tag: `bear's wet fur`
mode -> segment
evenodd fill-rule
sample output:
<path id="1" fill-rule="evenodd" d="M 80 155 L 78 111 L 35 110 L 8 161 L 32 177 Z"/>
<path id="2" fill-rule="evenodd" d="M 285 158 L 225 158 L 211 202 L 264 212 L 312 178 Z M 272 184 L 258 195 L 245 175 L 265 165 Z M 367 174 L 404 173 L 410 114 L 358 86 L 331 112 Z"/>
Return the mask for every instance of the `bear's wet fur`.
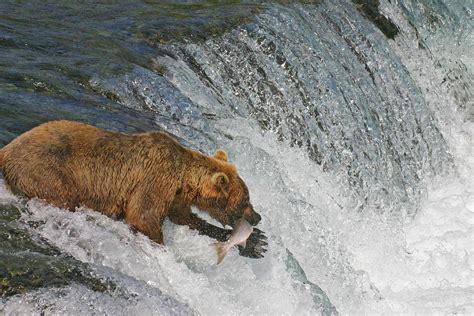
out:
<path id="1" fill-rule="evenodd" d="M 30 198 L 40 198 L 55 206 L 72 210 L 78 207 L 90 208 L 114 218 L 122 218 L 134 228 L 159 243 L 163 244 L 162 222 L 167 216 L 175 223 L 188 226 L 212 237 L 211 227 L 191 212 L 191 205 L 199 208 L 224 225 L 232 225 L 237 219 L 244 217 L 254 226 L 261 220 L 250 203 L 247 186 L 239 176 L 234 165 L 228 162 L 227 154 L 220 149 L 211 157 L 185 147 L 164 132 L 151 132 L 136 134 L 129 134 L 104 130 L 87 124 L 64 120 L 45 123 L 21 135 L 0 150 L 0 169 L 8 186 L 15 192 L 20 192 Z M 224 239 L 221 235 L 213 237 Z"/>

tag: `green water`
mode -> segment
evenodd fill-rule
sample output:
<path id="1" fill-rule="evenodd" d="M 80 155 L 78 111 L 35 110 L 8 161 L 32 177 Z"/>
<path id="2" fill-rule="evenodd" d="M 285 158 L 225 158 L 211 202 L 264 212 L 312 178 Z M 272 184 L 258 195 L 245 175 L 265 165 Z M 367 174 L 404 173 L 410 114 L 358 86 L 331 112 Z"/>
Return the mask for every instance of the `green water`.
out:
<path id="1" fill-rule="evenodd" d="M 88 122 L 112 129 L 135 131 L 154 129 L 151 114 L 129 110 L 116 103 L 113 95 L 97 93 L 88 83 L 92 77 L 111 77 L 124 74 L 137 64 L 158 73 L 166 70 L 151 61 L 159 53 L 161 44 L 177 41 L 198 41 L 221 33 L 230 27 L 248 20 L 260 9 L 259 5 L 240 4 L 236 1 L 175 4 L 165 1 L 154 3 L 150 1 L 57 1 L 53 2 L 37 1 L 1 1 L 0 6 L 0 145 L 4 145 L 17 135 L 45 121 L 64 118 Z"/>

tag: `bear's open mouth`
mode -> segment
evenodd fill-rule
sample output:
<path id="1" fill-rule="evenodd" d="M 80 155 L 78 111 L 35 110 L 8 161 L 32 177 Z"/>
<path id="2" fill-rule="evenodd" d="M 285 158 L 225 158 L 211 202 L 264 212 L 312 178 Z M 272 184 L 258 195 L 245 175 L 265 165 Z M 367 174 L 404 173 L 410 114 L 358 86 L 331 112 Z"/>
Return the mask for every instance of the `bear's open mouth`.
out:
<path id="1" fill-rule="evenodd" d="M 226 224 L 232 227 L 232 228 L 236 228 L 235 227 L 239 219 L 243 218 L 245 218 L 241 215 L 237 216 L 229 216 L 228 219 L 228 224 Z"/>

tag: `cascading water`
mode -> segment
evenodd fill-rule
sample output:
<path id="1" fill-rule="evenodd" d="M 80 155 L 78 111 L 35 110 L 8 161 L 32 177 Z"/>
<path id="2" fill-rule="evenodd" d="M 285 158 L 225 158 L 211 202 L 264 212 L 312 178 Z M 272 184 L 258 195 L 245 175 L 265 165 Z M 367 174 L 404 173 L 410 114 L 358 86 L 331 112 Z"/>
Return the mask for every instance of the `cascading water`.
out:
<path id="1" fill-rule="evenodd" d="M 24 210 L 14 224 L 67 255 L 68 265 L 86 264 L 79 274 L 87 280 L 90 274 L 106 283 L 91 289 L 89 280 L 61 287 L 48 287 L 3 299 L 0 311 L 110 313 L 117 312 L 179 314 L 272 314 L 293 315 L 373 313 L 474 313 L 472 249 L 474 200 L 472 139 L 473 61 L 469 54 L 473 46 L 472 3 L 433 1 L 335 1 L 319 1 L 314 4 L 275 4 L 259 7 L 257 15 L 223 33 L 203 40 L 158 43 L 137 50 L 153 56 L 150 65 L 132 63 L 124 74 L 97 72 L 84 84 L 96 94 L 107 96 L 114 103 L 91 114 L 86 110 L 81 118 L 104 127 L 123 130 L 161 128 L 177 136 L 183 143 L 208 153 L 219 147 L 225 148 L 249 187 L 253 204 L 263 217 L 260 227 L 270 239 L 264 259 L 251 260 L 232 252 L 220 266 L 216 266 L 212 240 L 183 227 L 165 223 L 165 247 L 159 247 L 141 235 L 133 235 L 124 224 L 86 209 L 73 213 L 32 201 L 17 200 L 0 186 L 0 205 L 15 205 Z M 388 39 L 382 23 L 391 23 L 394 39 Z M 99 119 L 109 112 L 114 123 Z"/>

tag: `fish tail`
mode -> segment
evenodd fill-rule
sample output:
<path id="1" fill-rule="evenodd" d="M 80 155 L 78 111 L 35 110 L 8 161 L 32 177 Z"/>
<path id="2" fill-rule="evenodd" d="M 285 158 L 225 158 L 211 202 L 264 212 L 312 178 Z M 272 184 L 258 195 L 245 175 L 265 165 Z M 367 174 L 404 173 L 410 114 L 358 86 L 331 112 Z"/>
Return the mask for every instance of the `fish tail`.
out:
<path id="1" fill-rule="evenodd" d="M 216 250 L 218 258 L 217 263 L 218 264 L 220 264 L 223 260 L 227 254 L 229 250 L 228 246 L 227 248 L 227 243 L 219 242 L 218 241 L 215 245 Z"/>

